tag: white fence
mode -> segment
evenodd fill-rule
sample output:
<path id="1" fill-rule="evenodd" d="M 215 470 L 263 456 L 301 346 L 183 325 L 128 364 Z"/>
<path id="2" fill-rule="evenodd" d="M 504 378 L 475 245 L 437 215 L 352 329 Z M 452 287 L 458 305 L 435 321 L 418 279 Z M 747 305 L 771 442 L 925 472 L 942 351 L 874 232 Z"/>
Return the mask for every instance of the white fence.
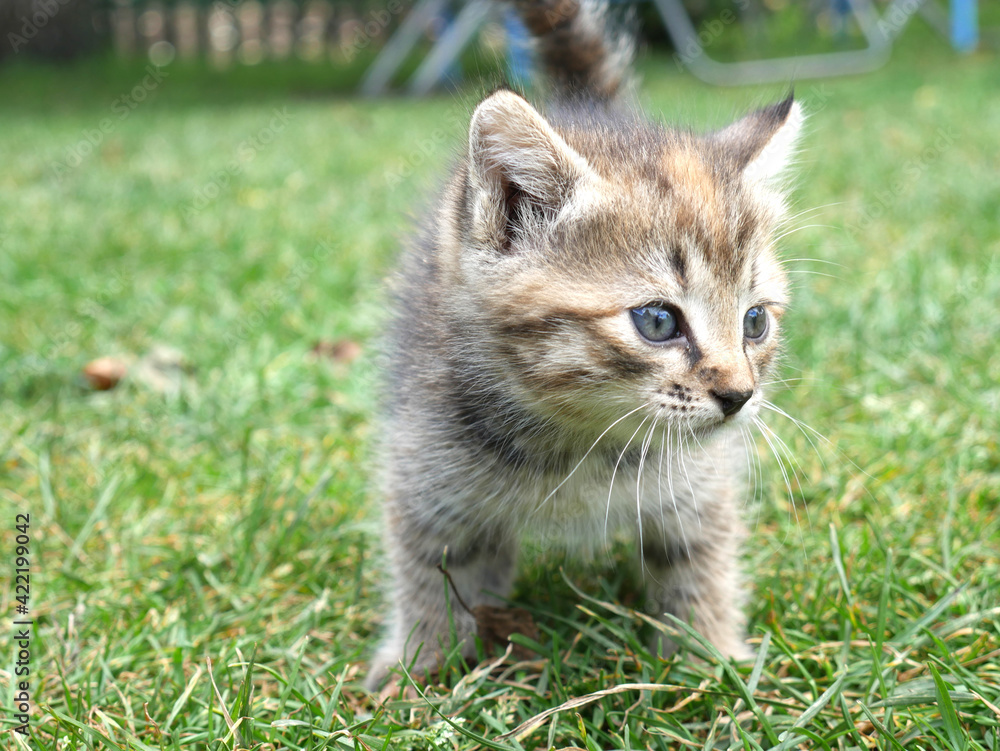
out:
<path id="1" fill-rule="evenodd" d="M 163 65 L 175 59 L 194 59 L 202 57 L 221 67 L 236 64 L 253 65 L 267 59 L 284 59 L 295 57 L 317 62 L 327 60 L 338 62 L 350 61 L 364 48 L 379 43 L 410 5 L 409 0 L 392 0 L 361 15 L 350 6 L 325 0 L 313 0 L 300 4 L 285 0 L 227 0 L 207 7 L 185 2 L 166 4 L 152 2 L 143 4 L 121 3 L 112 11 L 111 30 L 115 49 L 124 57 L 148 55 L 154 64 Z"/>

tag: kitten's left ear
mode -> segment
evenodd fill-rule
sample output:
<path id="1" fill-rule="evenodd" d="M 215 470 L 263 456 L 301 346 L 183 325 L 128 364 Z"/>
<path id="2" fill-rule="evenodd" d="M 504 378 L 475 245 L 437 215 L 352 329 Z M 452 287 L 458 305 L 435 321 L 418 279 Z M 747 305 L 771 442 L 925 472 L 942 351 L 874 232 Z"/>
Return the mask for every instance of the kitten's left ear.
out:
<path id="1" fill-rule="evenodd" d="M 800 104 L 790 95 L 785 100 L 755 112 L 718 133 L 714 137 L 731 153 L 738 167 L 748 179 L 754 182 L 769 182 L 779 177 L 792 159 L 805 118 Z"/>

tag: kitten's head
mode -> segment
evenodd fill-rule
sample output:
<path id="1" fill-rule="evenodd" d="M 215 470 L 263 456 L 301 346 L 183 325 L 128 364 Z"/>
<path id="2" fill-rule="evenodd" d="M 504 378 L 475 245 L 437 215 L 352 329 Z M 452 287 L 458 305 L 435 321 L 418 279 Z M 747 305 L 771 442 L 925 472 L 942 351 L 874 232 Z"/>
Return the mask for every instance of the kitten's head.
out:
<path id="1" fill-rule="evenodd" d="M 472 117 L 467 173 L 462 178 L 448 272 L 463 294 L 457 298 L 493 367 L 525 405 L 568 424 L 599 429 L 631 409 L 701 434 L 755 415 L 780 345 L 780 319 L 787 300 L 787 281 L 772 246 L 772 234 L 785 213 L 778 179 L 791 157 L 804 116 L 791 98 L 750 115 L 722 131 L 705 136 L 667 129 L 626 117 L 572 112 L 547 120 L 518 95 L 502 90 L 482 101 Z"/>

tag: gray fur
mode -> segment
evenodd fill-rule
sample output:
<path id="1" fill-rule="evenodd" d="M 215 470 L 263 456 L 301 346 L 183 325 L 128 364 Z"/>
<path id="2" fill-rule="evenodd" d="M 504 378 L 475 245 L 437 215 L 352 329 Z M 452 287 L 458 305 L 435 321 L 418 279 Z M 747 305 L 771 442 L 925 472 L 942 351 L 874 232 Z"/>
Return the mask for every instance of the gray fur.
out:
<path id="1" fill-rule="evenodd" d="M 373 661 L 368 685 L 375 688 L 399 661 L 432 672 L 449 644 L 445 583 L 437 567 L 446 549 L 450 577 L 467 605 L 496 604 L 511 591 L 521 536 L 577 549 L 601 548 L 618 529 L 631 530 L 643 560 L 649 604 L 690 621 L 725 654 L 745 658 L 743 603 L 746 596 L 739 563 L 745 447 L 738 441 L 760 408 L 761 392 L 778 356 L 787 285 L 770 238 L 785 209 L 777 179 L 789 158 L 803 117 L 791 100 L 751 115 L 717 134 L 701 136 L 647 122 L 615 104 L 608 87 L 587 85 L 544 116 L 516 94 L 501 90 L 483 100 L 471 119 L 468 151 L 401 261 L 387 323 L 386 411 L 383 427 L 381 484 L 390 575 L 388 632 Z M 629 310 L 655 302 L 667 302 L 683 315 L 683 337 L 652 345 L 637 333 Z M 474 657 L 474 619 L 452 598 L 454 626 L 464 656 Z M 743 315 L 758 304 L 767 310 L 770 329 L 758 342 L 743 338 Z M 720 409 L 719 394 L 754 392 L 743 409 L 727 418 Z M 543 13 L 544 3 L 518 2 L 522 14 Z"/>

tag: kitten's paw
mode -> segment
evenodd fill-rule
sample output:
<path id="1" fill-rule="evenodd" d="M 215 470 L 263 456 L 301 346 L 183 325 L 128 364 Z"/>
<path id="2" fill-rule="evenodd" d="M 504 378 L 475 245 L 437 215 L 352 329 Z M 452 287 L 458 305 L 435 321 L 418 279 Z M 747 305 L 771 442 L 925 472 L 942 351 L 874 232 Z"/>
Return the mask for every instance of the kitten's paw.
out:
<path id="1" fill-rule="evenodd" d="M 392 668 L 398 664 L 398 660 L 391 660 L 387 658 L 376 657 L 372 662 L 364 682 L 364 689 L 373 694 L 378 691 L 390 676 Z"/>
<path id="2" fill-rule="evenodd" d="M 432 652 L 426 655 L 422 654 L 415 660 L 407 658 L 400 650 L 381 648 L 373 659 L 364 684 L 365 689 L 373 693 L 379 690 L 382 685 L 388 681 L 390 685 L 402 678 L 404 671 L 413 681 L 424 683 L 436 676 L 439 671 L 442 655 L 438 652 Z"/>
<path id="3" fill-rule="evenodd" d="M 403 678 L 403 670 L 400 656 L 395 659 L 378 659 L 373 662 L 364 683 L 364 688 L 371 693 L 378 693 L 380 697 L 395 696 L 399 694 L 399 685 Z M 437 675 L 439 668 L 439 663 L 436 659 L 428 662 L 419 661 L 410 665 L 403 663 L 406 667 L 406 671 L 413 682 L 423 684 L 432 679 Z"/>
<path id="4" fill-rule="evenodd" d="M 401 644 L 393 640 L 386 641 L 378 650 L 372 660 L 370 669 L 364 685 L 368 691 L 375 692 L 392 675 L 402 676 L 406 672 L 414 682 L 424 683 L 434 679 L 438 674 L 446 655 L 440 648 L 436 649 L 429 648 L 430 637 L 419 646 L 419 652 L 411 645 Z M 461 640 L 460 659 L 468 665 L 474 664 L 477 658 L 475 637 L 470 635 Z M 439 637 L 436 640 L 439 645 L 444 639 Z"/>

